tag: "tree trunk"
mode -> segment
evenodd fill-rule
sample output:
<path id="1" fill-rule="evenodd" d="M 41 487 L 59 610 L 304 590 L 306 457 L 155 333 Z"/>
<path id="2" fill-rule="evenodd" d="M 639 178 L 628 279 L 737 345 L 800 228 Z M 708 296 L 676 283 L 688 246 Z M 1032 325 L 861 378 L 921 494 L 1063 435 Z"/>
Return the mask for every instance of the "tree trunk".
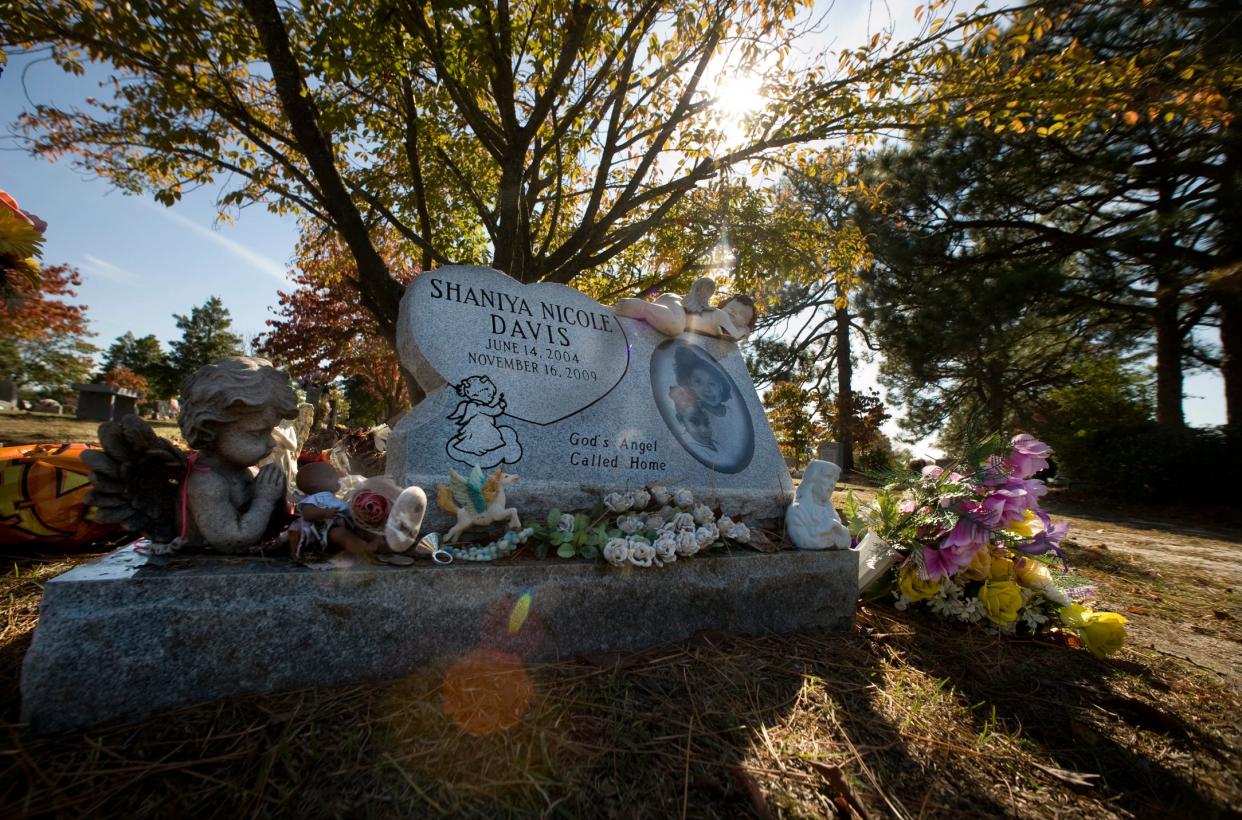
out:
<path id="1" fill-rule="evenodd" d="M 836 313 L 837 399 L 837 406 L 839 437 L 838 460 L 842 472 L 854 470 L 854 458 L 853 447 L 854 407 L 852 385 L 852 365 L 850 345 L 850 315 L 847 307 L 838 307 Z"/>
<path id="2" fill-rule="evenodd" d="M 1155 315 L 1156 349 L 1156 412 L 1157 422 L 1168 427 L 1181 428 L 1185 425 L 1183 408 L 1182 335 L 1179 318 L 1180 294 L 1170 275 L 1158 278 Z"/>
<path id="3" fill-rule="evenodd" d="M 1226 405 L 1226 422 L 1231 427 L 1242 429 L 1242 293 L 1236 289 L 1219 295 L 1220 319 L 1220 334 L 1222 350 L 1221 363 L 1221 371 L 1224 382 Z"/>
<path id="4" fill-rule="evenodd" d="M 289 122 L 291 132 L 320 190 L 322 203 L 357 263 L 358 287 L 363 304 L 374 316 L 385 334 L 395 333 L 399 304 L 403 291 L 374 247 L 364 220 L 338 170 L 330 135 L 319 127 L 317 109 L 300 67 L 292 52 L 288 33 L 275 0 L 244 0 L 268 62 L 279 100 Z"/>
<path id="5" fill-rule="evenodd" d="M 498 193 L 498 209 L 497 232 L 493 257 L 493 267 L 524 283 L 532 281 L 537 277 L 537 272 L 529 269 L 528 260 L 529 245 L 522 200 L 522 156 L 517 156 L 503 167 Z"/>
<path id="6" fill-rule="evenodd" d="M 1242 433 L 1242 229 L 1242 100 L 1242 94 L 1235 91 L 1226 96 L 1229 116 L 1221 119 L 1228 124 L 1224 129 L 1220 183 L 1217 187 L 1216 223 L 1220 226 L 1218 264 L 1213 290 L 1220 314 L 1221 372 L 1224 383 L 1227 425 L 1235 434 Z M 1209 4 L 1212 36 L 1203 46 L 1212 59 L 1231 59 L 1242 43 L 1242 29 L 1235 10 L 1229 3 Z"/>
<path id="7" fill-rule="evenodd" d="M 1226 420 L 1229 427 L 1242 432 L 1242 233 L 1239 229 L 1242 225 L 1242 99 L 1236 94 L 1230 97 L 1230 112 L 1233 116 L 1225 132 L 1225 144 L 1221 183 L 1218 189 L 1218 222 L 1222 226 L 1220 256 L 1222 261 L 1219 280 L 1214 284 L 1220 312 L 1221 367 L 1226 403 Z M 1237 32 L 1236 17 L 1232 29 Z"/>

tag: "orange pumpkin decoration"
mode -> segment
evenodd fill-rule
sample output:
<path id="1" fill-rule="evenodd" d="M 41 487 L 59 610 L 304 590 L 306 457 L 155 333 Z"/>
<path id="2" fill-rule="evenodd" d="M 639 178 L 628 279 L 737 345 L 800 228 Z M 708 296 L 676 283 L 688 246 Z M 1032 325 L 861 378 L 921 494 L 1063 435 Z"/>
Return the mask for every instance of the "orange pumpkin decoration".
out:
<path id="1" fill-rule="evenodd" d="M 65 550 L 80 549 L 99 539 L 124 532 L 118 525 L 100 523 L 90 519 L 84 497 L 92 485 L 89 478 L 90 469 L 81 461 L 80 454 L 91 447 L 85 444 L 40 445 L 0 447 L 0 546 L 36 545 Z"/>

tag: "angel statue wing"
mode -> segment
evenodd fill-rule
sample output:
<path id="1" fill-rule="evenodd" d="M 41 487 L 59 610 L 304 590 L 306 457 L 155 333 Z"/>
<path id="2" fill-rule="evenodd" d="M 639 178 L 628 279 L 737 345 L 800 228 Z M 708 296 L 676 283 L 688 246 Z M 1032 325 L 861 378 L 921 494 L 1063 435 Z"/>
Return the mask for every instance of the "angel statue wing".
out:
<path id="1" fill-rule="evenodd" d="M 99 426 L 99 438 L 103 449 L 85 451 L 81 460 L 91 468 L 90 478 L 93 485 L 84 500 L 95 509 L 94 515 L 97 520 L 122 524 L 126 529 L 144 534 L 156 542 L 167 543 L 179 535 L 178 507 L 182 482 L 186 476 L 187 456 L 171 442 L 157 435 L 149 424 L 131 413 L 118 422 L 105 422 Z"/>
<path id="2" fill-rule="evenodd" d="M 687 313 L 703 313 L 711 308 L 710 300 L 715 290 L 716 284 L 710 277 L 701 277 L 694 282 L 689 291 L 682 299 L 682 306 Z"/>

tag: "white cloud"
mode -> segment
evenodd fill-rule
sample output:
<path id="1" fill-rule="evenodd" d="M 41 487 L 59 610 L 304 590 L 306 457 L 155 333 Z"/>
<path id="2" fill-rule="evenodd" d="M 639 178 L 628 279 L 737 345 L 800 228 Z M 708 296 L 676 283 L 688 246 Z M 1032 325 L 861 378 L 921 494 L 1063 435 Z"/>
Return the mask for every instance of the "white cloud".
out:
<path id="1" fill-rule="evenodd" d="M 170 208 L 149 203 L 159 210 L 167 218 L 220 245 L 255 268 L 274 277 L 283 283 L 287 283 L 284 265 L 237 242 L 208 227 L 203 226 Z"/>
<path id="2" fill-rule="evenodd" d="M 120 283 L 137 281 L 141 278 L 138 274 L 89 254 L 83 254 L 84 261 L 81 266 L 88 274 L 106 280 Z"/>

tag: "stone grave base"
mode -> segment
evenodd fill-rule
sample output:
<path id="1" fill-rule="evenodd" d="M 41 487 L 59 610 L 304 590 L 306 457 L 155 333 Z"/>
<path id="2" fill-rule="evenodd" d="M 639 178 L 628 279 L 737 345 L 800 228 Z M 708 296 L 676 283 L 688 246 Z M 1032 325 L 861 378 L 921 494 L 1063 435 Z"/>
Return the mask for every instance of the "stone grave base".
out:
<path id="1" fill-rule="evenodd" d="M 399 678 L 431 663 L 451 661 L 474 650 L 492 648 L 532 662 L 603 651 L 638 649 L 686 638 L 703 629 L 758 635 L 807 628 L 848 629 L 854 620 L 859 556 L 851 551 L 711 554 L 680 561 L 663 568 L 604 568 L 585 561 L 535 561 L 439 566 L 423 563 L 407 568 L 351 563 L 328 570 L 312 570 L 279 560 L 196 557 L 148 558 L 126 548 L 47 582 L 37 629 L 22 669 L 22 719 L 41 733 L 137 721 L 165 709 L 241 694 Z"/>

